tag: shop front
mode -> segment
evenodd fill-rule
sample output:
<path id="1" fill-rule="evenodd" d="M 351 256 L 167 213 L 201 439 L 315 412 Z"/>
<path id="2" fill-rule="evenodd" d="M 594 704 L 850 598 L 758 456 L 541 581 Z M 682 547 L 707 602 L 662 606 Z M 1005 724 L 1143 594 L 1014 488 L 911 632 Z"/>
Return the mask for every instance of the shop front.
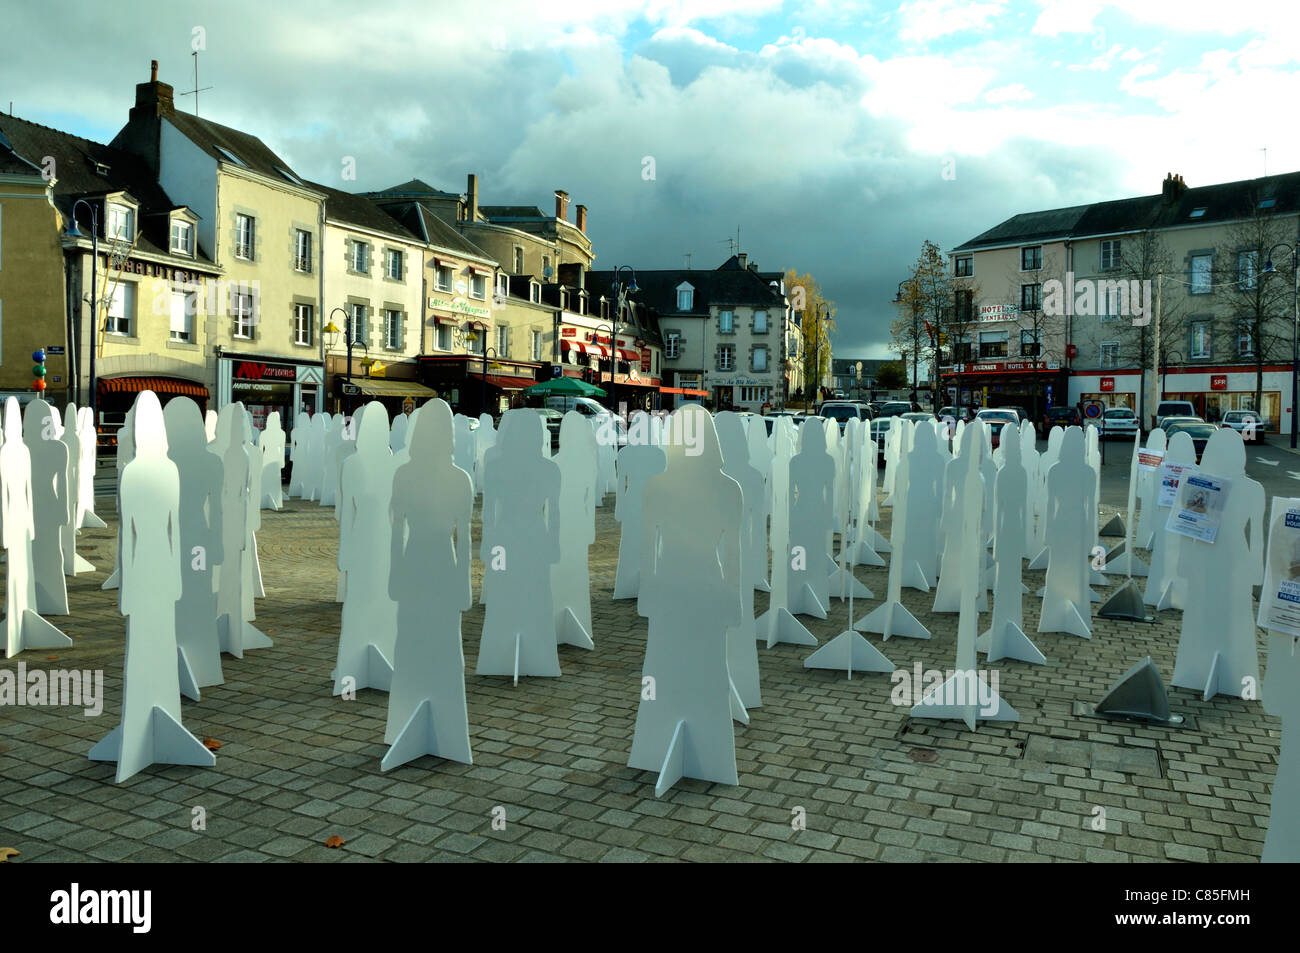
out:
<path id="1" fill-rule="evenodd" d="M 1290 432 L 1292 411 L 1291 404 L 1292 370 L 1289 365 L 1265 365 L 1260 398 L 1256 407 L 1257 372 L 1255 368 L 1239 366 L 1210 367 L 1168 367 L 1162 375 L 1162 400 L 1185 400 L 1191 403 L 1199 416 L 1212 423 L 1219 423 L 1228 410 L 1248 410 L 1259 414 L 1264 421 L 1264 432 Z"/>
<path id="2" fill-rule="evenodd" d="M 319 361 L 298 361 L 288 358 L 223 353 L 218 360 L 218 409 L 232 402 L 242 402 L 251 415 L 253 424 L 259 430 L 264 428 L 271 412 L 279 412 L 282 427 L 286 434 L 290 432 L 299 413 L 314 414 L 322 405 L 324 377 L 323 368 Z"/>
<path id="3" fill-rule="evenodd" d="M 1015 360 L 986 362 L 949 366 L 941 371 L 942 384 L 938 396 L 941 403 L 959 403 L 963 406 L 986 407 L 1012 406 L 1021 408 L 1032 415 L 1041 415 L 1046 408 L 1060 404 L 1069 399 L 1068 373 L 1055 361 L 1029 361 Z"/>
<path id="4" fill-rule="evenodd" d="M 96 378 L 96 410 L 98 415 L 97 428 L 100 446 L 106 448 L 116 445 L 116 435 L 125 422 L 127 413 L 131 408 L 140 392 L 147 390 L 154 392 L 163 406 L 176 396 L 185 396 L 195 401 L 201 414 L 206 414 L 210 401 L 209 387 L 196 381 L 174 377 L 122 375 Z"/>
<path id="5" fill-rule="evenodd" d="M 447 402 L 456 413 L 476 417 L 485 411 L 498 419 L 507 410 L 526 405 L 521 391 L 539 382 L 540 364 L 502 360 L 490 357 L 486 359 L 476 355 L 454 355 L 450 356 L 420 356 L 421 381 L 430 391 L 430 396 L 438 396 Z"/>
<path id="6" fill-rule="evenodd" d="M 1143 384 L 1143 375 L 1139 369 L 1118 369 L 1101 372 L 1091 373 L 1080 373 L 1070 376 L 1069 403 L 1074 404 L 1098 401 L 1108 408 L 1128 408 L 1137 413 L 1141 407 L 1141 391 Z"/>

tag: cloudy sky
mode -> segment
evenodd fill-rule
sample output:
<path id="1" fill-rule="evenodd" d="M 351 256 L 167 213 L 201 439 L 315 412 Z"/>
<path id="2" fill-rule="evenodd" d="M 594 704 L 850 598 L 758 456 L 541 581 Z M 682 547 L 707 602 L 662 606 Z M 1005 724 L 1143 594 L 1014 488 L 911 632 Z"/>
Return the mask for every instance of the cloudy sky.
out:
<path id="1" fill-rule="evenodd" d="M 19 116 L 106 142 L 120 126 L 152 58 L 178 93 L 193 88 L 192 47 L 200 45 L 201 116 L 257 134 L 307 177 L 346 189 L 376 189 L 415 177 L 455 192 L 477 171 L 484 204 L 535 204 L 549 212 L 556 187 L 587 207 L 600 266 L 671 267 L 717 267 L 739 227 L 743 249 L 764 268 L 811 271 L 838 306 L 837 356 L 885 357 L 893 293 L 926 237 L 948 249 L 1017 212 L 1155 192 L 1169 170 L 1198 185 L 1300 168 L 1300 127 L 1284 118 L 1300 96 L 1300 16 L 1284 3 L 1249 0 L 918 0 L 902 3 L 748 0 L 497 0 L 205 2 L 135 0 L 127 6 L 69 2 L 55 18 L 42 3 L 9 8 L 0 42 L 0 104 Z M 345 157 L 355 157 L 356 181 L 341 180 Z"/>

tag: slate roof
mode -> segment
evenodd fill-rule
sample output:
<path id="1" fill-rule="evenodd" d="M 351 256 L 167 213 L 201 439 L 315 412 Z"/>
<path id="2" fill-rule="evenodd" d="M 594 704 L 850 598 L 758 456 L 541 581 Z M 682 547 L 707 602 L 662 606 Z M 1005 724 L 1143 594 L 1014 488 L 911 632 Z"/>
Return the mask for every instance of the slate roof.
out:
<path id="1" fill-rule="evenodd" d="M 139 203 L 138 229 L 142 232 L 136 250 L 151 254 L 169 256 L 170 228 L 165 214 L 179 207 L 158 184 L 146 164 L 132 153 L 8 115 L 0 115 L 0 132 L 9 145 L 0 149 L 0 156 L 9 155 L 8 163 L 17 167 L 19 158 L 34 166 L 47 156 L 55 158 L 53 200 L 60 212 L 71 218 L 73 205 L 79 197 L 92 200 L 123 190 Z M 83 206 L 77 213 L 78 226 L 86 235 L 90 234 L 90 217 Z M 199 246 L 194 263 L 211 265 L 211 258 Z M 185 256 L 171 256 L 178 261 L 191 261 Z"/>
<path id="2" fill-rule="evenodd" d="M 256 136 L 183 112 L 173 112 L 165 117 L 174 127 L 210 156 L 222 161 L 230 161 L 217 147 L 222 147 L 241 161 L 246 167 L 271 177 L 295 183 L 302 181 L 296 177 L 287 179 L 282 172 L 293 172 L 291 167 Z"/>
<path id="3" fill-rule="evenodd" d="M 325 193 L 325 211 L 327 219 L 364 228 L 410 241 L 419 242 L 423 240 L 421 236 L 412 232 L 402 223 L 372 201 L 360 195 L 344 192 L 316 182 L 304 182 L 311 188 Z"/>
<path id="4" fill-rule="evenodd" d="M 490 221 L 534 220 L 545 220 L 552 217 L 545 214 L 535 206 L 487 206 L 479 205 L 479 212 Z"/>
<path id="5" fill-rule="evenodd" d="M 784 308 L 784 299 L 778 290 L 772 288 L 762 275 L 748 269 L 727 268 L 726 263 L 717 270 L 672 269 L 668 270 L 638 270 L 636 274 L 637 292 L 632 295 L 632 299 L 645 305 L 666 318 L 682 315 L 693 317 L 707 317 L 711 306 L 746 306 Z M 587 273 L 586 288 L 604 294 L 614 281 L 614 271 L 591 271 Z M 692 312 L 680 312 L 677 308 L 677 286 L 687 281 L 695 289 Z"/>
<path id="6" fill-rule="evenodd" d="M 1271 212 L 1275 214 L 1294 214 L 1300 211 L 1300 171 L 1253 179 L 1189 188 L 1168 198 L 1161 193 L 1058 209 L 1018 214 L 955 248 L 954 252 L 1059 239 L 1076 239 L 1141 230 L 1219 223 L 1248 217 L 1261 200 L 1272 200 Z M 1196 209 L 1205 209 L 1201 216 L 1191 217 Z"/>

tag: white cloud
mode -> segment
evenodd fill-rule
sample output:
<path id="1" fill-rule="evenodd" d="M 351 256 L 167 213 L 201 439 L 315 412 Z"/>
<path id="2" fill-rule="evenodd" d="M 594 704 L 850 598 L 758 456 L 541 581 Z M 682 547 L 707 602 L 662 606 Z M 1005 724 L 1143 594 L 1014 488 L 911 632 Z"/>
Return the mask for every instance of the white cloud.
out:
<path id="1" fill-rule="evenodd" d="M 985 101 L 991 104 L 1000 104 L 1012 102 L 1025 101 L 1033 98 L 1033 94 L 1022 83 L 1016 83 L 991 89 L 983 97 Z"/>
<path id="2" fill-rule="evenodd" d="M 1007 0 L 912 0 L 902 4 L 898 11 L 901 21 L 899 36 L 905 43 L 924 44 L 932 40 L 963 32 L 990 28 L 994 20 L 1006 12 Z"/>

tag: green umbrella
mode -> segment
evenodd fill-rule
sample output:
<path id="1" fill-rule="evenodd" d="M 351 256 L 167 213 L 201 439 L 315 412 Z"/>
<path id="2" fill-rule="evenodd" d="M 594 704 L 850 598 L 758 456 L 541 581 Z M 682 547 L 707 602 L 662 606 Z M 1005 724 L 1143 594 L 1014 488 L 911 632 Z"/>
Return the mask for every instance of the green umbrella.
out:
<path id="1" fill-rule="evenodd" d="M 573 377 L 559 377 L 533 385 L 523 390 L 523 394 L 542 396 L 558 395 L 591 397 L 592 396 L 606 396 L 606 392 L 600 388 Z"/>

